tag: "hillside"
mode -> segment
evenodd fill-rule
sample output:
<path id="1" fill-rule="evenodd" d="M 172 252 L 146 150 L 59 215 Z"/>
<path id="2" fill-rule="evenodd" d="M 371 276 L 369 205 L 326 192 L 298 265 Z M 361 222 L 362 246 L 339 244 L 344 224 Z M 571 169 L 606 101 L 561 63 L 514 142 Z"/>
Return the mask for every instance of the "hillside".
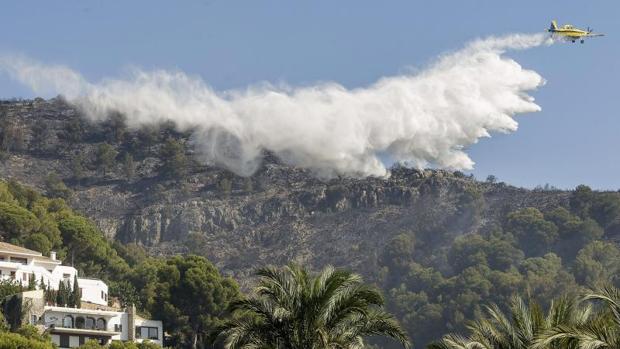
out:
<path id="1" fill-rule="evenodd" d="M 350 268 L 385 289 L 388 301 L 417 343 L 426 343 L 448 330 L 462 328 L 464 319 L 479 312 L 483 302 L 504 300 L 515 291 L 530 290 L 547 299 L 561 292 L 605 281 L 618 281 L 619 263 L 615 240 L 620 234 L 620 196 L 616 193 L 596 193 L 584 187 L 575 192 L 552 190 L 529 190 L 491 181 L 481 182 L 457 172 L 395 168 L 388 179 L 375 178 L 318 180 L 304 170 L 289 167 L 267 154 L 262 168 L 250 178 L 243 178 L 211 165 L 201 164 L 191 148 L 192 135 L 177 133 L 170 124 L 151 129 L 129 130 L 120 115 L 112 115 L 106 122 L 90 123 L 81 118 L 79 111 L 59 99 L 0 102 L 0 149 L 2 153 L 0 177 L 38 188 L 52 197 L 64 197 L 72 208 L 92 219 L 108 239 L 145 246 L 152 255 L 197 254 L 207 257 L 225 274 L 233 276 L 246 287 L 251 273 L 258 265 L 302 263 L 317 269 L 326 264 Z M 585 269 L 598 271 L 597 277 L 586 278 L 583 273 Z"/>
<path id="2" fill-rule="evenodd" d="M 244 274 L 258 262 L 282 264 L 292 260 L 319 265 L 328 263 L 356 268 L 370 262 L 369 258 L 399 232 L 413 230 L 433 234 L 438 230 L 447 235 L 454 236 L 478 230 L 495 221 L 503 211 L 531 206 L 543 209 L 567 204 L 568 193 L 557 191 L 531 191 L 502 184 L 481 183 L 464 176 L 443 171 L 396 169 L 389 179 L 339 179 L 320 181 L 304 171 L 288 167 L 269 157 L 261 170 L 248 180 L 211 166 L 203 166 L 193 161 L 189 135 L 178 134 L 169 128 L 146 132 L 126 130 L 121 120 L 92 125 L 79 118 L 79 112 L 59 100 L 36 100 L 1 104 L 5 160 L 0 167 L 0 175 L 50 192 L 46 177 L 55 173 L 73 192 L 66 196 L 71 205 L 95 221 L 108 238 L 126 243 L 133 242 L 146 246 L 155 254 L 195 252 L 197 242 L 205 249 L 204 253 L 222 269 Z M 178 140 L 187 159 L 183 177 L 162 175 L 161 143 L 168 138 Z M 105 176 L 98 160 L 98 146 L 109 143 L 116 158 Z M 132 154 L 135 170 L 134 178 L 127 180 L 122 161 L 124 153 Z M 471 194 L 480 195 L 481 205 L 469 213 L 466 201 Z"/>

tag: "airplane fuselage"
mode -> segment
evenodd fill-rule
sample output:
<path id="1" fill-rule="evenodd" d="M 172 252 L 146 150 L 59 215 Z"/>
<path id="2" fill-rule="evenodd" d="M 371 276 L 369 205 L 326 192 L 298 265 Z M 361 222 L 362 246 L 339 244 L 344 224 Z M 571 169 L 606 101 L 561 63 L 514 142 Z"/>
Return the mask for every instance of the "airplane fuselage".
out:
<path id="1" fill-rule="evenodd" d="M 578 39 L 582 37 L 588 36 L 589 33 L 586 31 L 578 29 L 566 29 L 562 28 L 560 29 L 552 30 L 551 32 L 556 35 L 559 35 L 572 38 Z"/>
<path id="2" fill-rule="evenodd" d="M 572 25 L 568 24 L 562 26 L 558 26 L 555 20 L 551 22 L 551 27 L 547 30 L 553 35 L 551 36 L 562 38 L 566 40 L 574 42 L 578 40 L 583 43 L 586 38 L 594 37 L 599 36 L 603 36 L 603 34 L 593 33 L 591 29 L 585 30 L 576 28 Z"/>

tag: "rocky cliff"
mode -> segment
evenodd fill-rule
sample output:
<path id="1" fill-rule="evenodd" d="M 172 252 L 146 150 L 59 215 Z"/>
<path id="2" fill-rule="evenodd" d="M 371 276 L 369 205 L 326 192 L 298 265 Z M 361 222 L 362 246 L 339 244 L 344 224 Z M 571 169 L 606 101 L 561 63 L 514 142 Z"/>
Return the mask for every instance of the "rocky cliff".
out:
<path id="1" fill-rule="evenodd" d="M 201 164 L 194 160 L 191 145 L 191 135 L 176 133 L 171 124 L 148 130 L 131 130 L 124 126 L 122 115 L 101 123 L 90 123 L 80 116 L 80 112 L 60 99 L 7 101 L 0 103 L 1 153 L 0 175 L 46 190 L 52 195 L 65 196 L 72 206 L 93 219 L 108 238 L 146 246 L 152 254 L 197 253 L 207 256 L 223 271 L 243 278 L 258 264 L 282 264 L 295 261 L 317 266 L 328 263 L 364 271 L 375 266 L 385 244 L 394 236 L 404 231 L 414 231 L 426 241 L 436 242 L 476 230 L 492 228 L 506 212 L 519 207 L 533 206 L 542 209 L 567 204 L 568 193 L 560 191 L 526 190 L 501 183 L 481 182 L 457 172 L 394 168 L 390 178 L 346 179 L 342 178 L 320 181 L 306 171 L 286 166 L 267 154 L 262 168 L 250 178 L 242 178 L 213 166 Z M 171 139 L 182 146 L 182 154 L 177 154 L 174 175 L 163 175 L 162 143 Z M 111 145 L 113 163 L 109 166 L 102 165 L 101 144 Z"/>

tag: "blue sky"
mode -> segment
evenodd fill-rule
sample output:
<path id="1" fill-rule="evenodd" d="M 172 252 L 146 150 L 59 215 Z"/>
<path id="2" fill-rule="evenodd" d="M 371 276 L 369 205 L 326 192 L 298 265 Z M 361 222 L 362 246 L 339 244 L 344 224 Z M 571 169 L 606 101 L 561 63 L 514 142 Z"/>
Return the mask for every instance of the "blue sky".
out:
<path id="1" fill-rule="evenodd" d="M 509 54 L 525 67 L 536 70 L 548 83 L 534 94 L 543 112 L 517 117 L 521 127 L 515 134 L 494 136 L 471 147 L 468 152 L 476 163 L 474 174 L 483 179 L 490 173 L 511 184 L 530 187 L 547 183 L 563 188 L 571 188 L 582 182 L 600 189 L 619 189 L 620 116 L 616 107 L 620 91 L 620 44 L 617 31 L 620 2 L 616 0 L 583 2 L 522 0 L 517 2 L 483 0 L 467 1 L 220 1 L 102 1 L 24 1 L 4 3 L 0 15 L 0 53 L 22 53 L 43 62 L 66 64 L 93 80 L 119 75 L 128 67 L 178 69 L 203 78 L 216 89 L 238 88 L 263 81 L 305 85 L 320 81 L 335 81 L 349 87 L 365 86 L 383 76 L 397 74 L 426 65 L 441 53 L 459 48 L 473 38 L 517 32 L 537 32 L 545 30 L 553 18 L 606 33 L 607 37 L 590 40 L 585 44 L 562 44 Z M 0 75 L 0 98 L 32 97 L 32 92 Z"/>

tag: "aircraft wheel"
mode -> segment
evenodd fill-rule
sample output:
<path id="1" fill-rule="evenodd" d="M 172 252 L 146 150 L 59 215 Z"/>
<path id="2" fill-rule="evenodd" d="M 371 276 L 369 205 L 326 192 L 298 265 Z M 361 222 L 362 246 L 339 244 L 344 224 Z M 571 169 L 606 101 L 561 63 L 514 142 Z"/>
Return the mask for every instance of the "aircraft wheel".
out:
<path id="1" fill-rule="evenodd" d="M 582 45 L 585 41 L 583 40 L 582 40 L 580 41 Z"/>

